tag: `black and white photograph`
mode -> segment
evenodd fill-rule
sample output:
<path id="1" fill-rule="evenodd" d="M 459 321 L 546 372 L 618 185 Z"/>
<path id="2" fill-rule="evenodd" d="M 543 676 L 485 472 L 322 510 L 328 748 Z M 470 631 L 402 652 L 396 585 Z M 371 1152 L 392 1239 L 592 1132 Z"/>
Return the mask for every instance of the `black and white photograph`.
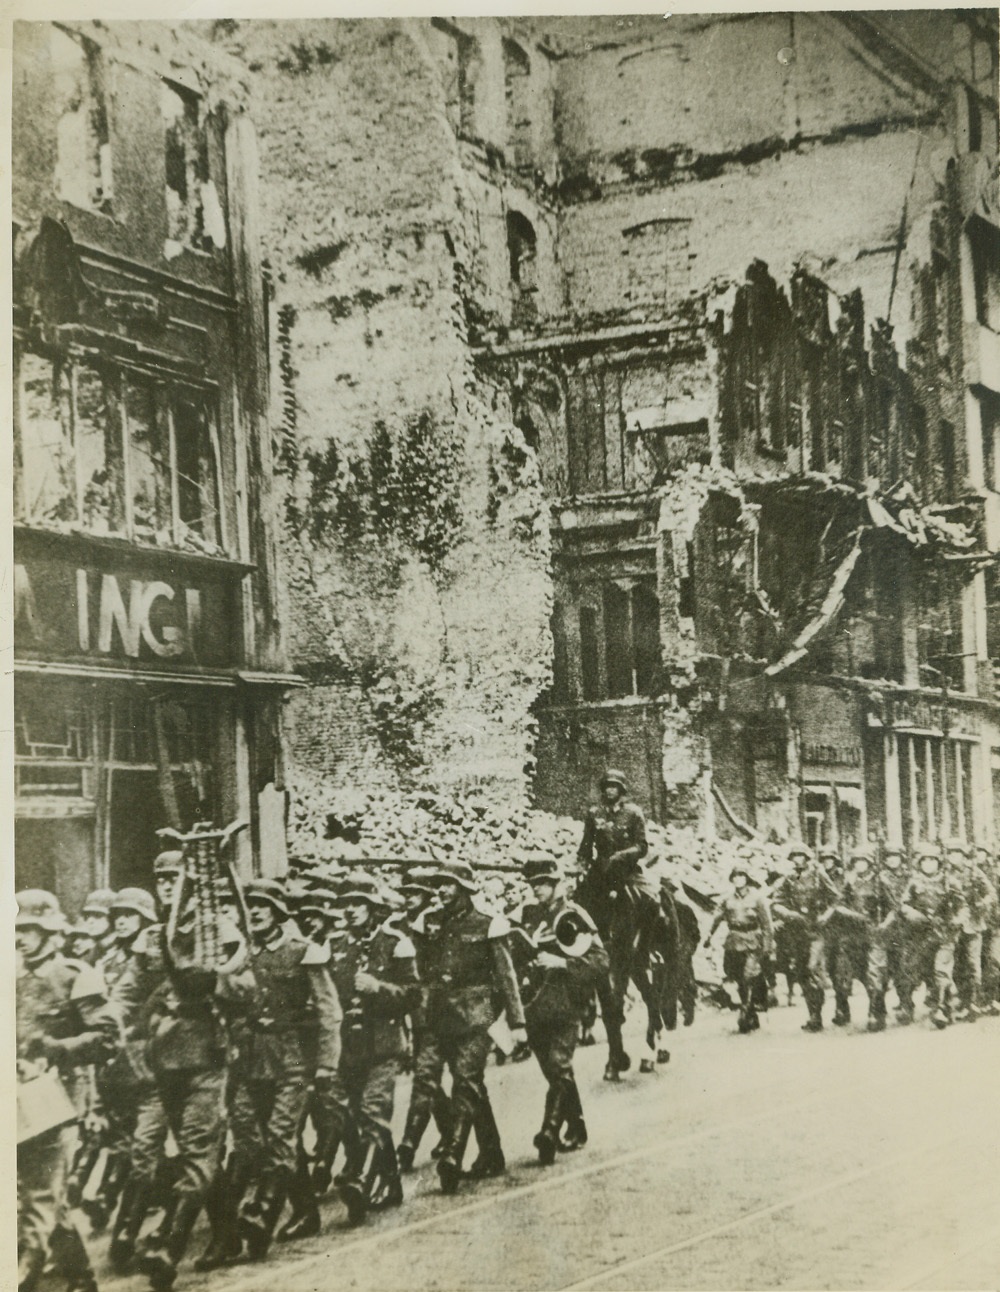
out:
<path id="1" fill-rule="evenodd" d="M 13 837 L 17 1292 L 685 1292 L 747 1289 L 996 1292 L 1000 1282 L 1000 219 L 997 9 L 967 8 L 602 12 L 598 4 L 439 16 L 419 6 L 348 13 L 306 4 L 245 15 L 15 12 L 10 60 L 12 547 L 4 569 Z"/>

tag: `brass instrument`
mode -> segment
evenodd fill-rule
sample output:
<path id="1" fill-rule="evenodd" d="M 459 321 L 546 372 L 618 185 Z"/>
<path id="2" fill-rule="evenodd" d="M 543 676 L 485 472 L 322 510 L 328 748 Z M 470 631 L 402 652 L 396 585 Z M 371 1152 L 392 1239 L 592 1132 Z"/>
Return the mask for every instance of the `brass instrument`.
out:
<path id="1" fill-rule="evenodd" d="M 576 911 L 567 908 L 558 915 L 553 926 L 554 939 L 557 945 L 554 949 L 570 958 L 579 958 L 586 955 L 593 945 L 594 933 L 589 923 Z"/>
<path id="2" fill-rule="evenodd" d="M 184 868 L 174 889 L 166 930 L 166 941 L 175 965 L 180 968 L 214 972 L 224 968 L 231 955 L 223 943 L 219 896 L 215 881 L 220 876 L 229 879 L 241 914 L 245 936 L 249 939 L 249 923 L 242 892 L 232 867 L 223 854 L 233 837 L 246 826 L 247 822 L 235 822 L 222 829 L 217 829 L 209 822 L 197 822 L 187 835 L 168 827 L 158 830 L 157 834 L 178 844 L 184 855 Z"/>

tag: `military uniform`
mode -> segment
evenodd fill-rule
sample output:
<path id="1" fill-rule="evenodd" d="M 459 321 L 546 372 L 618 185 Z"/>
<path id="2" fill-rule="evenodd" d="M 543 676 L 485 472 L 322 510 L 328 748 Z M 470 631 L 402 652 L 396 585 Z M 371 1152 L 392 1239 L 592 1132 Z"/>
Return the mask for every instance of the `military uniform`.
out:
<path id="1" fill-rule="evenodd" d="M 649 853 L 644 814 L 638 806 L 621 798 L 613 804 L 602 803 L 588 808 L 577 858 L 583 873 L 576 894 L 576 900 L 589 911 L 603 937 L 609 932 L 603 914 L 609 892 L 626 881 L 639 876 L 639 861 Z"/>
<path id="2" fill-rule="evenodd" d="M 453 1120 L 437 1169 L 445 1192 L 454 1192 L 461 1177 L 462 1163 L 470 1131 L 475 1127 L 482 1159 L 499 1163 L 503 1156 L 498 1132 L 485 1082 L 485 1066 L 492 1045 L 489 1030 L 504 1009 L 512 1029 L 524 1028 L 524 1015 L 507 941 L 510 925 L 505 917 L 486 913 L 474 906 L 470 897 L 435 916 L 436 932 L 429 943 L 427 996 L 426 1001 L 428 1028 L 452 1076 L 451 1092 Z M 443 879 L 456 879 L 471 894 L 471 868 L 455 866 L 453 872 L 441 872 Z"/>
<path id="3" fill-rule="evenodd" d="M 903 934 L 899 911 L 903 894 L 910 878 L 903 866 L 892 868 L 883 864 L 876 873 L 871 889 L 860 895 L 869 923 L 866 988 L 869 1000 L 869 1031 L 884 1030 L 886 1017 L 886 994 L 889 982 L 893 981 L 901 1006 L 906 994 L 905 978 L 901 965 Z M 908 1006 L 912 1013 L 912 992 Z"/>
<path id="4" fill-rule="evenodd" d="M 63 957 L 55 937 L 62 919 L 54 896 L 37 889 L 18 893 L 18 927 L 39 927 L 47 933 L 36 955 L 18 957 L 16 969 L 16 1048 L 19 1080 L 30 1080 L 47 1068 L 57 1072 L 72 1102 L 80 1113 L 88 1083 L 83 1067 L 111 1058 L 120 1040 L 119 1023 L 108 1003 L 102 974 L 91 966 Z M 50 1245 L 73 1289 L 96 1288 L 86 1251 L 69 1215 L 65 1187 L 76 1131 L 73 1123 L 43 1131 L 17 1145 L 19 1291 L 30 1292 L 40 1281 Z"/>
<path id="5" fill-rule="evenodd" d="M 253 981 L 246 972 L 246 948 L 236 929 L 222 929 L 222 942 L 232 951 L 229 959 L 218 972 L 193 965 L 194 935 L 190 929 L 179 930 L 169 946 L 164 926 L 152 926 L 147 935 L 158 939 L 166 979 L 147 1003 L 149 1040 L 146 1054 L 176 1147 L 175 1176 L 172 1183 L 172 1219 L 161 1246 L 147 1244 L 139 1262 L 155 1289 L 171 1288 L 194 1225 L 219 1166 L 224 1131 L 223 1096 L 227 1047 L 226 1018 L 250 992 Z"/>
<path id="6" fill-rule="evenodd" d="M 524 1007 L 529 1043 L 548 1085 L 541 1130 L 534 1140 L 543 1164 L 551 1164 L 557 1147 L 578 1148 L 586 1142 L 587 1136 L 580 1096 L 573 1070 L 573 1058 L 580 1026 L 596 987 L 608 974 L 608 958 L 592 920 L 581 908 L 559 896 L 551 906 L 535 903 L 524 906 L 519 923 L 536 948 L 559 954 L 563 962 L 558 968 L 536 966 L 529 969 L 529 994 Z M 568 915 L 581 931 L 582 954 L 571 955 L 561 952 L 553 930 L 557 920 Z M 540 867 L 526 873 L 527 878 L 547 878 Z M 560 1141 L 560 1131 L 564 1121 L 567 1125 L 567 1141 Z"/>
<path id="7" fill-rule="evenodd" d="M 801 937 L 796 943 L 797 962 L 791 966 L 794 978 L 802 984 L 809 1015 L 806 1030 L 817 1031 L 822 1029 L 822 1009 L 825 997 L 825 946 L 820 917 L 836 903 L 839 894 L 828 876 L 812 862 L 802 870 L 781 878 L 772 890 L 771 909 L 774 920 L 794 929 Z"/>
<path id="8" fill-rule="evenodd" d="M 379 1202 L 378 1189 L 383 1189 L 385 1203 L 397 1204 L 402 1198 L 397 1160 L 391 1132 L 395 1085 L 405 1044 L 401 1019 L 419 1001 L 414 946 L 404 934 L 373 922 L 363 931 L 346 930 L 331 943 L 331 971 L 343 1008 L 340 1062 L 328 1093 L 329 1113 L 336 1137 L 344 1142 L 347 1154 L 345 1170 L 337 1181 L 352 1223 L 360 1223 L 368 1210 Z M 366 973 L 377 985 L 374 990 L 358 989 L 357 975 Z M 362 893 L 362 900 L 374 902 L 374 893 Z"/>
<path id="9" fill-rule="evenodd" d="M 254 981 L 253 1001 L 233 1028 L 235 1048 L 229 1106 L 233 1147 L 229 1167 L 228 1194 L 233 1204 L 251 1183 L 256 1190 L 240 1210 L 240 1227 L 251 1257 L 258 1260 L 266 1251 L 294 1173 L 309 1088 L 318 1067 L 333 1072 L 339 1063 L 341 1010 L 329 972 L 330 950 L 304 938 L 287 922 L 268 943 L 253 942 L 250 949 L 250 967 Z M 248 886 L 247 901 L 253 901 L 253 890 Z"/>
<path id="10" fill-rule="evenodd" d="M 957 922 L 963 903 L 962 894 L 941 868 L 929 875 L 918 869 L 910 877 L 901 899 L 900 912 L 906 930 L 903 971 L 906 994 L 912 1003 L 912 988 L 920 981 L 925 982 L 932 1021 L 943 1028 L 951 1021 L 953 1001 L 955 953 L 959 930 Z M 906 1019 L 906 1006 L 901 1010 Z"/>
<path id="11" fill-rule="evenodd" d="M 983 937 L 981 970 L 983 1005 L 986 1011 L 993 1014 L 1000 1013 L 1000 868 L 996 857 L 990 855 L 985 849 L 980 849 L 981 868 L 998 896 L 998 900 L 987 910 Z"/>
<path id="12" fill-rule="evenodd" d="M 758 1009 L 767 1007 L 767 994 L 764 976 L 765 964 L 773 954 L 774 937 L 770 911 L 765 894 L 748 886 L 741 892 L 734 891 L 723 900 L 714 918 L 708 939 L 722 923 L 726 923 L 728 931 L 724 947 L 723 968 L 724 977 L 737 984 L 741 1006 L 739 1024 L 740 1032 L 754 1031 L 759 1025 Z"/>
<path id="13" fill-rule="evenodd" d="M 985 1009 L 982 966 L 983 962 L 983 946 L 998 899 L 997 892 L 983 868 L 970 858 L 964 872 L 959 878 L 963 888 L 963 904 L 957 918 L 959 929 L 956 951 L 959 963 L 956 981 L 959 998 L 958 1017 L 973 1018 Z"/>

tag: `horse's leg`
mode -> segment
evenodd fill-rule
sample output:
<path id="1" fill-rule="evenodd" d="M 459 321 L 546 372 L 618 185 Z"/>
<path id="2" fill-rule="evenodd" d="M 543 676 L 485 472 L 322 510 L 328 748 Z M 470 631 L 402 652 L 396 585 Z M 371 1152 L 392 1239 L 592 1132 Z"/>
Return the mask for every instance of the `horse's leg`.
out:
<path id="1" fill-rule="evenodd" d="M 619 1073 L 628 1069 L 631 1061 L 624 1048 L 622 1034 L 624 1019 L 624 992 L 625 984 L 617 958 L 612 952 L 608 977 L 598 985 L 598 997 L 609 1048 L 608 1059 L 604 1075 L 604 1080 L 617 1081 Z"/>
<path id="2" fill-rule="evenodd" d="M 651 963 L 647 968 L 633 967 L 632 980 L 636 985 L 646 1007 L 647 1015 L 646 1046 L 647 1054 L 640 1060 L 640 1073 L 650 1073 L 655 1071 L 655 1063 L 658 1056 L 657 1044 L 662 1028 L 662 1019 L 659 1007 L 659 993 L 656 983 L 657 978 L 662 970 L 660 966 Z"/>

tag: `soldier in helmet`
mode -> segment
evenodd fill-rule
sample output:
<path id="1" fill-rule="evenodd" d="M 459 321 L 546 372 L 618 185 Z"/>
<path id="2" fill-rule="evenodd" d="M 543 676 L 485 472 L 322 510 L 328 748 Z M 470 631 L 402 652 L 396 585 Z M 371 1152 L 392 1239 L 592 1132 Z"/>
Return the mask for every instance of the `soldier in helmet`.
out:
<path id="1" fill-rule="evenodd" d="M 833 940 L 834 952 L 828 961 L 835 995 L 836 1008 L 833 1020 L 835 1025 L 844 1026 L 851 1021 L 850 998 L 854 979 L 867 984 L 869 980 L 869 956 L 874 930 L 879 922 L 881 909 L 879 879 L 875 866 L 875 852 L 871 846 L 859 846 L 853 850 L 850 866 L 843 880 L 838 901 L 824 916 L 828 940 Z"/>
<path id="2" fill-rule="evenodd" d="M 725 977 L 737 984 L 740 999 L 739 1032 L 748 1033 L 759 1028 L 758 1009 L 767 1009 L 767 987 L 764 978 L 764 966 L 773 954 L 773 930 L 769 906 L 765 895 L 758 889 L 750 889 L 748 872 L 741 864 L 733 868 L 729 877 L 733 887 L 732 893 L 721 903 L 703 945 L 707 948 L 718 926 L 725 921 L 729 930 L 726 938 L 723 969 Z"/>
<path id="3" fill-rule="evenodd" d="M 974 1020 L 985 1011 L 982 974 L 983 942 L 998 895 L 988 876 L 976 860 L 972 848 L 955 838 L 946 847 L 947 860 L 954 884 L 962 890 L 963 902 L 957 917 L 956 972 L 955 978 L 958 997 L 955 1020 Z"/>
<path id="4" fill-rule="evenodd" d="M 898 998 L 902 1003 L 905 992 L 904 977 L 901 971 L 902 930 L 899 912 L 903 892 L 909 879 L 902 849 L 893 844 L 882 849 L 869 906 L 870 925 L 866 987 L 869 999 L 868 1031 L 875 1032 L 886 1030 L 886 993 L 890 980 L 895 984 Z M 909 1006 L 912 1013 L 912 992 Z"/>
<path id="5" fill-rule="evenodd" d="M 96 1292 L 96 1282 L 81 1238 L 70 1217 L 64 1188 L 75 1136 L 74 1105 L 79 1113 L 84 1065 L 109 1060 L 121 1040 L 115 1012 L 109 1007 L 102 974 L 84 962 L 67 959 L 60 949 L 65 922 L 55 896 L 45 890 L 23 890 L 14 896 L 18 907 L 15 924 L 17 957 L 16 988 L 17 1071 L 19 1083 L 40 1079 L 47 1071 L 58 1076 L 64 1088 L 65 1118 L 47 1126 L 19 1128 L 18 1164 L 18 1292 L 30 1292 L 39 1285 L 50 1249 L 73 1292 Z"/>
<path id="6" fill-rule="evenodd" d="M 294 1175 L 310 1084 L 316 1075 L 331 1076 L 339 1059 L 340 1005 L 328 971 L 329 949 L 303 937 L 292 922 L 281 883 L 266 879 L 249 882 L 244 889 L 251 931 L 250 964 L 255 985 L 252 997 L 235 1029 L 236 1051 L 229 1101 L 233 1147 L 226 1170 L 225 1192 L 230 1213 L 217 1236 L 235 1257 L 233 1234 L 238 1232 L 250 1260 L 261 1260 L 266 1255 Z M 211 1267 L 202 1257 L 201 1268 Z"/>
<path id="7" fill-rule="evenodd" d="M 122 1199 L 112 1236 L 111 1249 L 113 1264 L 125 1259 L 118 1235 L 126 1222 L 132 1198 L 122 1194 L 131 1172 L 133 1139 L 136 1131 L 140 1105 L 151 1096 L 155 1099 L 155 1087 L 145 1062 L 141 1060 L 137 1073 L 133 1048 L 125 1045 L 111 1062 L 96 1071 L 96 1086 L 99 1106 L 106 1123 L 103 1139 L 107 1154 L 102 1183 L 96 1202 L 101 1208 L 100 1221 L 95 1216 L 92 1203 L 88 1210 L 96 1227 L 100 1227 Z M 115 895 L 109 907 L 113 943 L 98 963 L 113 999 L 114 989 L 133 956 L 135 944 L 142 930 L 156 921 L 155 903 L 150 892 L 140 888 L 125 888 Z"/>
<path id="8" fill-rule="evenodd" d="M 95 963 L 110 951 L 114 944 L 114 935 L 110 910 L 116 895 L 114 890 L 109 888 L 99 888 L 89 893 L 81 910 L 81 921 L 96 941 Z"/>
<path id="9" fill-rule="evenodd" d="M 446 1139 L 451 1121 L 451 1104 L 442 1084 L 444 1058 L 426 1018 L 426 989 L 422 988 L 421 1001 L 412 1008 L 410 1015 L 413 1056 L 413 1082 L 403 1135 L 397 1148 L 400 1168 L 404 1173 L 412 1169 L 415 1154 L 432 1116 L 436 1124 L 441 1145 Z M 406 907 L 398 923 L 415 946 L 417 973 L 422 984 L 427 983 L 432 956 L 433 920 L 428 927 L 425 911 L 436 901 L 437 889 L 427 868 L 414 868 L 398 888 Z"/>
<path id="10" fill-rule="evenodd" d="M 523 876 L 531 886 L 534 901 L 522 908 L 521 925 L 535 947 L 531 976 L 531 997 L 525 1003 L 528 1042 L 548 1083 L 542 1127 L 533 1140 L 542 1166 L 553 1164 L 557 1149 L 576 1150 L 587 1143 L 587 1130 L 573 1068 L 573 1057 L 582 1017 L 600 980 L 608 975 L 608 958 L 592 921 L 583 909 L 568 901 L 561 889 L 559 870 L 554 860 L 539 858 L 526 861 Z M 566 945 L 556 934 L 567 927 L 576 934 L 573 944 Z M 559 1137 L 564 1123 L 567 1129 L 565 1139 Z"/>
<path id="11" fill-rule="evenodd" d="M 983 1011 L 992 1015 L 1000 1014 L 1000 866 L 996 855 L 988 846 L 980 844 L 977 848 L 977 863 L 999 898 L 986 910 L 982 950 L 981 970 Z"/>
<path id="12" fill-rule="evenodd" d="M 906 928 L 905 973 L 908 996 L 917 982 L 925 981 L 932 1023 L 943 1029 L 952 1021 L 955 951 L 958 935 L 957 919 L 963 903 L 960 889 L 950 880 L 942 864 L 940 846 L 925 842 L 916 848 L 916 865 L 902 896 L 900 910 Z M 901 1008 L 901 1022 L 912 1022 L 912 1003 L 907 1018 L 905 1008 Z"/>
<path id="13" fill-rule="evenodd" d="M 337 1139 L 345 1144 L 347 1161 L 337 1183 L 352 1226 L 362 1223 L 370 1210 L 400 1205 L 403 1195 L 391 1126 L 396 1079 L 404 1048 L 402 1019 L 420 1001 L 413 944 L 405 934 L 384 921 L 395 900 L 367 874 L 349 877 L 339 897 L 346 913 L 346 930 L 332 948 L 332 973 L 345 1011 L 341 1031 L 341 1059 L 330 1090 L 328 1113 Z"/>
<path id="14" fill-rule="evenodd" d="M 128 1189 L 124 1191 L 113 1228 L 108 1257 L 113 1268 L 120 1271 L 128 1269 L 135 1254 L 139 1231 L 148 1213 L 170 1197 L 165 1176 L 168 1169 L 164 1153 L 168 1132 L 167 1117 L 145 1051 L 149 1040 L 147 1007 L 168 980 L 159 941 L 173 886 L 181 870 L 181 853 L 161 853 L 153 863 L 157 898 L 142 889 L 123 889 L 114 906 L 115 928 L 120 940 L 117 963 L 112 966 L 111 1000 L 121 1016 L 125 1041 L 122 1052 L 105 1074 L 103 1096 L 106 1109 L 118 1104 L 129 1113 L 130 1125 Z"/>
<path id="15" fill-rule="evenodd" d="M 245 940 L 231 924 L 197 908 L 187 880 L 183 853 L 168 850 L 153 862 L 158 904 L 167 904 L 166 921 L 146 931 L 147 947 L 142 959 L 151 972 L 161 972 L 163 981 L 142 1006 L 148 1037 L 146 1055 L 176 1148 L 165 1227 L 144 1241 L 137 1255 L 137 1267 L 147 1275 L 155 1292 L 171 1288 L 218 1168 L 224 1131 L 223 1093 L 227 1044 L 227 1019 L 252 990 Z M 223 958 L 214 968 L 198 961 L 199 921 L 213 920 Z M 143 976 L 137 972 L 130 992 L 141 998 Z M 128 972 L 117 985 L 120 993 Z"/>
<path id="16" fill-rule="evenodd" d="M 825 995 L 825 946 L 821 918 L 836 902 L 839 895 L 831 880 L 812 858 L 811 850 L 804 844 L 795 843 L 788 848 L 788 856 L 794 867 L 792 873 L 779 880 L 772 891 L 771 906 L 773 919 L 795 933 L 798 961 L 794 967 L 795 978 L 802 984 L 809 1016 L 802 1029 L 808 1032 L 823 1031 L 822 1011 Z"/>
<path id="17" fill-rule="evenodd" d="M 455 1193 L 463 1176 L 462 1164 L 470 1133 L 474 1127 L 479 1144 L 476 1175 L 492 1175 L 504 1169 L 502 1147 L 485 1082 L 485 1066 L 492 1044 L 489 1030 L 499 1016 L 501 1002 L 516 1045 L 527 1042 L 523 1010 L 507 940 L 510 929 L 507 917 L 485 913 L 476 904 L 477 887 L 471 865 L 457 860 L 440 867 L 434 878 L 439 895 L 428 965 L 427 1022 L 452 1077 L 452 1119 L 446 1143 L 437 1165 L 443 1192 Z"/>

